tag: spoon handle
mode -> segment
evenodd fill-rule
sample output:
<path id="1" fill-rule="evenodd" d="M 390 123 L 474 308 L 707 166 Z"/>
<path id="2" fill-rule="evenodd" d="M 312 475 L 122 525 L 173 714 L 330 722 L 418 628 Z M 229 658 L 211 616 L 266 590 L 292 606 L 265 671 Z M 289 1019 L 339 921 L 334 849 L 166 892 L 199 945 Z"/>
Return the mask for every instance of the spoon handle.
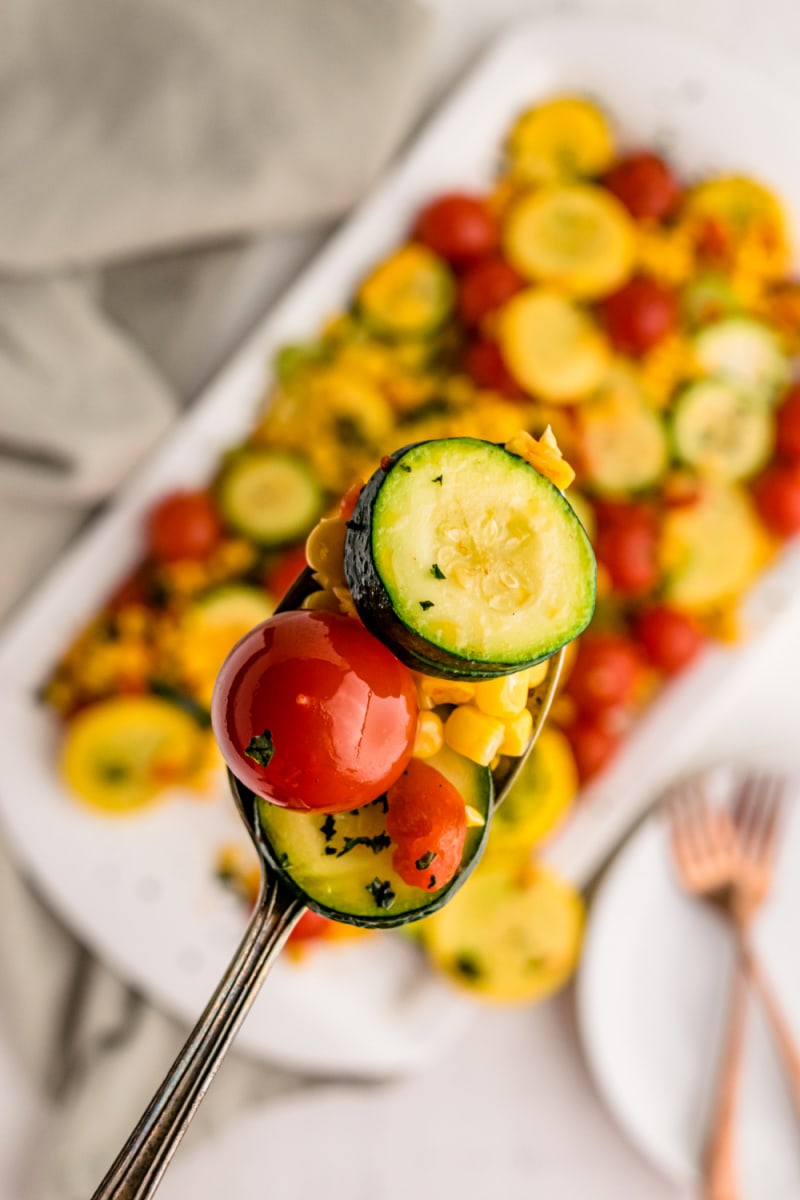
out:
<path id="1" fill-rule="evenodd" d="M 153 1195 L 169 1163 L 288 934 L 304 911 L 304 905 L 276 878 L 263 879 L 260 894 L 243 939 L 219 985 L 164 1080 L 128 1140 L 91 1200 L 145 1200 Z"/>

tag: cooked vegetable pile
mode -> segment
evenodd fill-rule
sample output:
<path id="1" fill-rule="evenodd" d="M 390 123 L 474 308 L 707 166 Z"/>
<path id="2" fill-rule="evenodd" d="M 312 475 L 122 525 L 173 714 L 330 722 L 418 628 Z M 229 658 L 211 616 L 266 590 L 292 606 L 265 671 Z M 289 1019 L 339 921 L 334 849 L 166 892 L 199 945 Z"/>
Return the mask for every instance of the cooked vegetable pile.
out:
<path id="1" fill-rule="evenodd" d="M 524 881 L 523 895 L 551 895 L 545 873 L 529 880 L 531 851 L 567 812 L 578 788 L 610 762 L 638 714 L 668 680 L 692 662 L 709 639 L 739 637 L 738 603 L 781 542 L 800 530 L 800 389 L 794 383 L 800 340 L 800 286 L 792 276 L 787 223 L 780 201 L 759 181 L 741 176 L 686 181 L 662 156 L 642 147 L 619 148 L 604 112 L 579 97 L 562 96 L 520 114 L 507 135 L 499 177 L 484 194 L 450 192 L 409 217 L 409 236 L 362 280 L 347 310 L 333 315 L 313 340 L 281 350 L 263 412 L 246 441 L 230 450 L 208 489 L 166 497 L 147 518 L 140 564 L 66 653 L 43 693 L 65 724 L 62 770 L 75 793 L 101 809 L 128 810 L 156 798 L 169 784 L 201 783 L 214 756 L 206 724 L 213 682 L 230 645 L 268 612 L 305 561 L 304 538 L 356 480 L 364 480 L 397 447 L 434 438 L 478 437 L 504 444 L 523 427 L 534 436 L 539 469 L 566 493 L 593 543 L 599 566 L 597 615 L 581 638 L 556 709 L 522 783 L 490 835 L 485 871 Z M 456 978 L 484 994 L 518 994 L 486 947 L 513 943 L 469 914 L 474 944 L 462 946 L 450 927 L 478 879 L 431 921 L 430 951 Z M 557 983 L 575 959 L 579 922 L 551 917 L 525 925 L 538 931 L 539 979 Z M 489 763 L 497 750 L 475 690 L 486 685 L 467 679 L 458 708 L 462 744 Z M 416 739 L 442 745 L 435 704 L 422 710 Z M 247 887 L 234 850 L 222 870 Z M 506 887 L 485 885 L 506 913 Z"/>

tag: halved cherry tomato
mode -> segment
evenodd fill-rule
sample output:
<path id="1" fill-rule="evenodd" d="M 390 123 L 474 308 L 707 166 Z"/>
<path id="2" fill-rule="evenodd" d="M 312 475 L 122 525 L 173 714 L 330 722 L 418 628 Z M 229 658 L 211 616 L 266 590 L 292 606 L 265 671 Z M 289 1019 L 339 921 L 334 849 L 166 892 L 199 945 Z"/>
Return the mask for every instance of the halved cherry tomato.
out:
<path id="1" fill-rule="evenodd" d="M 257 794 L 284 808 L 325 812 L 347 811 L 376 799 L 399 778 L 409 760 L 415 736 L 418 707 L 413 675 L 387 648 L 354 619 L 330 612 L 295 611 L 279 614 L 254 629 L 236 644 L 220 671 L 212 703 L 212 725 L 223 756 L 236 777 Z"/>
<path id="2" fill-rule="evenodd" d="M 660 221 L 671 215 L 677 206 L 681 190 L 680 185 L 674 173 L 662 158 L 652 152 L 637 152 L 624 157 L 615 164 L 604 177 L 603 182 L 636 219 L 651 219 Z"/>
<path id="3" fill-rule="evenodd" d="M 303 942 L 324 937 L 330 928 L 334 926 L 335 922 L 308 909 L 300 918 L 289 935 L 288 942 Z"/>
<path id="4" fill-rule="evenodd" d="M 414 237 L 451 263 L 465 264 L 487 256 L 494 250 L 498 239 L 496 220 L 486 203 L 481 197 L 465 193 L 452 193 L 441 196 L 423 208 L 418 217 L 413 230 Z"/>
<path id="5" fill-rule="evenodd" d="M 674 329 L 677 321 L 677 304 L 675 295 L 671 290 L 653 279 L 643 276 L 636 276 L 616 292 L 606 298 L 601 305 L 601 311 L 607 334 L 616 349 L 635 357 L 641 356 L 651 349 Z"/>
<path id="6" fill-rule="evenodd" d="M 773 532 L 782 537 L 788 537 L 800 531 L 800 468 L 792 465 L 777 464 L 768 468 L 754 483 L 753 492 L 757 507 L 764 522 Z"/>
<path id="7" fill-rule="evenodd" d="M 264 585 L 271 597 L 278 601 L 283 597 L 307 564 L 305 548 L 305 542 L 283 551 L 279 558 L 268 567 L 264 575 Z"/>
<path id="8" fill-rule="evenodd" d="M 469 325 L 476 325 L 489 313 L 496 310 L 524 286 L 524 281 L 512 267 L 502 258 L 494 256 L 477 262 L 466 270 L 459 283 L 458 296 L 458 307 L 461 318 Z"/>
<path id="9" fill-rule="evenodd" d="M 467 349 L 464 360 L 466 370 L 478 387 L 502 393 L 506 397 L 516 399 L 524 398 L 525 394 L 510 372 L 496 343 L 492 341 L 476 341 Z"/>
<path id="10" fill-rule="evenodd" d="M 461 864 L 466 834 L 466 810 L 463 798 L 453 784 L 432 766 L 418 759 L 412 759 L 403 773 L 387 792 L 386 831 L 396 846 L 393 856 L 393 868 L 406 884 L 428 890 L 438 890 L 451 880 Z"/>
<path id="11" fill-rule="evenodd" d="M 615 633 L 588 633 L 579 640 L 577 656 L 569 678 L 568 691 L 582 712 L 594 715 L 604 710 L 626 705 L 632 700 L 641 676 L 643 664 L 638 648 L 628 639 Z"/>
<path id="12" fill-rule="evenodd" d="M 603 723 L 596 718 L 588 715 L 581 715 L 575 722 L 564 730 L 572 749 L 581 783 L 585 783 L 602 769 L 613 758 L 621 743 L 621 736 L 604 727 Z"/>
<path id="13" fill-rule="evenodd" d="M 146 534 L 149 553 L 156 561 L 164 563 L 182 560 L 205 561 L 216 548 L 221 540 L 222 528 L 219 516 L 209 493 L 205 491 L 181 491 L 168 496 L 159 503 L 150 513 L 146 523 Z"/>
<path id="14" fill-rule="evenodd" d="M 604 566 L 615 590 L 626 595 L 643 595 L 653 590 L 659 581 L 660 575 L 657 559 L 657 531 L 652 512 L 641 506 L 621 505 L 607 506 L 600 510 L 595 547 L 598 562 Z"/>
<path id="15" fill-rule="evenodd" d="M 794 464 L 800 464 L 800 385 L 795 385 L 788 392 L 778 410 L 777 415 L 776 442 L 778 453 Z"/>
<path id="16" fill-rule="evenodd" d="M 689 615 L 664 605 L 658 605 L 644 610 L 639 616 L 636 623 L 636 637 L 653 666 L 668 675 L 678 674 L 695 659 L 705 643 L 704 635 Z"/>

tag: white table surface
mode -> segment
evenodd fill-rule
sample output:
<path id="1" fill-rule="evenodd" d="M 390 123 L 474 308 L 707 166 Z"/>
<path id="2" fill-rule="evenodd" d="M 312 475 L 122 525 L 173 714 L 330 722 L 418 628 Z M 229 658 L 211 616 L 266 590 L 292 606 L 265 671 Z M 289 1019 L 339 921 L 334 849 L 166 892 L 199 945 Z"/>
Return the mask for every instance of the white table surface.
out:
<path id="1" fill-rule="evenodd" d="M 204 1144 L 180 1151 L 162 1189 L 163 1200 L 197 1200 L 198 1196 L 234 1195 L 240 1200 L 273 1195 L 292 1200 L 325 1193 L 326 1200 L 393 1200 L 408 1197 L 544 1197 L 548 1200 L 686 1200 L 680 1191 L 658 1177 L 625 1142 L 601 1106 L 583 1064 L 572 1013 L 570 994 L 534 1009 L 486 1011 L 469 1039 L 419 1078 L 380 1087 L 314 1089 L 246 1117 L 240 1131 L 224 1130 Z M 434 97 L 469 66 L 486 39 L 517 17 L 558 12 L 625 15 L 694 33 L 763 69 L 797 94 L 796 48 L 800 41 L 800 4 L 793 0 L 611 0 L 427 0 L 437 16 L 430 91 Z M 723 726 L 714 730 L 698 758 L 704 762 L 725 759 L 732 750 L 800 765 L 795 682 L 800 674 L 800 627 L 762 655 Z M 22 1200 L 26 1161 L 47 1116 L 46 1105 L 22 1075 L 4 1035 L 0 1016 L 0 1200 Z M 228 310 L 219 320 L 230 340 L 232 310 L 245 329 L 277 286 L 262 256 L 241 278 L 241 295 L 227 298 Z M 199 341 L 210 367 L 230 345 L 215 344 L 211 327 Z M 52 514 L 42 512 L 42 522 L 59 541 Z M 38 570 L 34 561 L 19 566 L 19 579 Z M 298 242 L 294 247 L 299 262 L 308 250 Z"/>

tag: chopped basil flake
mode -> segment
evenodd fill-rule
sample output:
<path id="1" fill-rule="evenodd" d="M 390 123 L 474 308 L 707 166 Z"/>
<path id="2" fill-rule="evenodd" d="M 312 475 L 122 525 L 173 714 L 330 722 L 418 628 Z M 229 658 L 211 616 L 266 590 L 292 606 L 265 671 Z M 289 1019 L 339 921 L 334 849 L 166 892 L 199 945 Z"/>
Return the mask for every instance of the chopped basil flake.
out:
<path id="1" fill-rule="evenodd" d="M 338 858 L 348 853 L 354 848 L 359 845 L 363 845 L 369 848 L 375 854 L 387 848 L 391 845 L 391 838 L 384 830 L 378 834 L 373 836 L 364 836 L 350 837 L 346 838 L 343 848 L 336 853 Z"/>
<path id="2" fill-rule="evenodd" d="M 436 562 L 430 567 L 430 572 L 433 577 L 437 579 L 442 580 L 446 579 L 445 575 L 440 568 Z"/>
<path id="3" fill-rule="evenodd" d="M 483 976 L 484 972 L 483 968 L 479 960 L 474 955 L 466 954 L 458 955 L 453 962 L 453 966 L 456 971 L 466 979 L 477 980 Z"/>
<path id="4" fill-rule="evenodd" d="M 393 905 L 396 895 L 388 881 L 382 881 L 376 877 L 369 885 L 366 885 L 366 889 L 372 896 L 377 907 L 383 910 L 388 910 Z"/>
<path id="5" fill-rule="evenodd" d="M 407 473 L 411 473 L 412 469 L 409 465 L 401 462 L 399 465 L 399 469 Z"/>
<path id="6" fill-rule="evenodd" d="M 432 482 L 442 485 L 443 483 L 443 476 L 440 474 L 439 476 L 432 478 Z"/>
<path id="7" fill-rule="evenodd" d="M 333 814 L 328 814 L 320 828 L 325 838 L 326 842 L 329 842 L 335 834 L 336 830 L 336 823 Z"/>
<path id="8" fill-rule="evenodd" d="M 263 767 L 267 767 L 274 753 L 274 747 L 270 731 L 266 730 L 261 734 L 254 735 L 250 740 L 245 750 L 246 755 Z"/>
<path id="9" fill-rule="evenodd" d="M 434 890 L 436 887 L 437 880 L 435 875 L 432 874 L 429 879 L 428 890 Z"/>
<path id="10" fill-rule="evenodd" d="M 428 851 L 415 861 L 415 865 L 418 870 L 425 870 L 430 866 L 436 857 L 436 852 L 432 851 Z"/>
<path id="11" fill-rule="evenodd" d="M 420 601 L 420 606 L 423 611 L 427 611 L 430 608 L 434 606 L 434 602 L 426 600 L 424 601 Z"/>

